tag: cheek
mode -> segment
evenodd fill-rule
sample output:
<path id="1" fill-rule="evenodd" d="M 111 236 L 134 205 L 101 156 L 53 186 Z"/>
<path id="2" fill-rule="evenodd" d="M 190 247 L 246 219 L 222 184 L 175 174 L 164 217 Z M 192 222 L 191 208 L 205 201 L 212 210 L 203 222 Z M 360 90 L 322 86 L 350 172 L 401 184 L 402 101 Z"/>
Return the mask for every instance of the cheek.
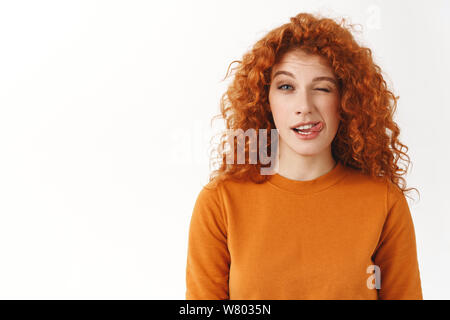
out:
<path id="1" fill-rule="evenodd" d="M 327 115 L 327 121 L 328 125 L 332 132 L 336 133 L 339 126 L 339 121 L 340 123 L 339 116 L 337 109 L 335 110 L 334 110 Z"/>
<path id="2" fill-rule="evenodd" d="M 273 105 L 271 105 L 272 114 L 275 124 L 279 130 L 280 129 L 283 128 L 288 120 L 288 114 L 285 108 L 281 108 L 275 104 Z"/>
<path id="3" fill-rule="evenodd" d="M 287 115 L 287 111 L 284 104 L 275 97 L 269 95 L 269 103 L 272 114 L 274 121 L 277 126 L 283 124 L 286 120 Z"/>
<path id="4" fill-rule="evenodd" d="M 324 116 L 325 120 L 328 124 L 329 126 L 333 128 L 338 126 L 339 122 L 339 105 L 340 101 L 337 99 L 332 99 L 328 101 L 326 102 L 328 103 L 324 103 L 323 108 L 321 108 L 323 116 Z"/>

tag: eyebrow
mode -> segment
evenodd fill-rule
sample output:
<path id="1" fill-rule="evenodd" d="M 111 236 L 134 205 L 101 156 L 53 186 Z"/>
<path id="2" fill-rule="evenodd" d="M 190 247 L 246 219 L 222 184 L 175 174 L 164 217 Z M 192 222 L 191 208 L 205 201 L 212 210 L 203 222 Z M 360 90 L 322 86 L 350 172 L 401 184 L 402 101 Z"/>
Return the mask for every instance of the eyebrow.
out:
<path id="1" fill-rule="evenodd" d="M 326 80 L 331 82 L 337 85 L 337 80 L 331 77 L 325 76 L 319 76 L 321 77 L 316 77 L 312 80 L 313 82 L 318 81 Z M 291 77 L 295 79 L 295 75 L 290 72 L 282 70 L 278 71 L 274 74 L 273 79 L 278 75 L 283 74 L 284 74 Z"/>

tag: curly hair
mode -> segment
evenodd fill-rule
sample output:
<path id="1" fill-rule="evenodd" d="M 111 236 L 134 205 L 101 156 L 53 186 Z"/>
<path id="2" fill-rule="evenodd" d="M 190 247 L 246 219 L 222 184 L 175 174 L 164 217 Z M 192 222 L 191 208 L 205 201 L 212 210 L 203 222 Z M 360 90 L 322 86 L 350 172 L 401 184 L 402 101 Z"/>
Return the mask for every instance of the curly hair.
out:
<path id="1" fill-rule="evenodd" d="M 373 60 L 371 49 L 357 44 L 350 30 L 354 25 L 349 25 L 343 17 L 339 23 L 332 19 L 308 13 L 302 13 L 290 18 L 290 22 L 282 25 L 269 32 L 261 39 L 256 42 L 249 52 L 244 54 L 242 61 L 236 60 L 229 64 L 225 79 L 232 63 L 239 62 L 233 80 L 220 100 L 220 114 L 214 116 L 212 120 L 219 117 L 225 120 L 226 128 L 221 134 L 219 143 L 213 151 L 219 155 L 210 159 L 219 161 L 219 168 L 210 173 L 209 182 L 230 179 L 237 181 L 246 180 L 261 184 L 270 177 L 260 174 L 260 168 L 266 166 L 259 162 L 252 164 L 247 161 L 243 164 L 227 163 L 226 158 L 230 150 L 226 150 L 230 130 L 265 129 L 276 129 L 268 100 L 268 94 L 271 80 L 270 76 L 273 65 L 280 61 L 284 54 L 295 49 L 300 49 L 305 52 L 322 56 L 326 59 L 338 79 L 341 99 L 339 109 L 340 125 L 331 147 L 333 158 L 344 165 L 355 169 L 366 175 L 391 182 L 397 186 L 404 193 L 416 188 L 406 188 L 406 183 L 403 177 L 409 167 L 410 159 L 406 153 L 409 148 L 399 141 L 400 129 L 393 119 L 399 97 L 394 95 L 387 87 L 380 68 Z M 406 170 L 398 166 L 399 159 L 406 160 Z M 236 157 L 237 144 L 233 143 L 232 155 Z M 248 139 L 245 143 L 246 157 L 249 150 Z M 268 137 L 267 148 L 272 143 Z"/>

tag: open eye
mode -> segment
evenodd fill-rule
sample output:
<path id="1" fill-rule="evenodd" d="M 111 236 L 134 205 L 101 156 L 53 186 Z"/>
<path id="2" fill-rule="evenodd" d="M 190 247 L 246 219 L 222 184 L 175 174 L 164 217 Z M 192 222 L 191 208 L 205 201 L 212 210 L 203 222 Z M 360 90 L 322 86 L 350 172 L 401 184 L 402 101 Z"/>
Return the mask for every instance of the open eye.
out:
<path id="1" fill-rule="evenodd" d="M 290 90 L 288 89 L 283 89 L 284 87 L 288 87 L 292 88 L 294 87 L 290 84 L 286 84 L 288 83 L 280 85 L 279 84 L 278 89 L 284 91 Z M 331 90 L 327 88 L 315 88 L 317 89 L 313 89 L 316 90 L 326 92 L 331 92 Z"/>
<path id="2" fill-rule="evenodd" d="M 285 86 L 292 87 L 290 84 L 282 84 L 284 85 L 278 86 L 278 89 L 283 90 L 281 88 Z M 283 91 L 285 91 L 284 89 Z"/>

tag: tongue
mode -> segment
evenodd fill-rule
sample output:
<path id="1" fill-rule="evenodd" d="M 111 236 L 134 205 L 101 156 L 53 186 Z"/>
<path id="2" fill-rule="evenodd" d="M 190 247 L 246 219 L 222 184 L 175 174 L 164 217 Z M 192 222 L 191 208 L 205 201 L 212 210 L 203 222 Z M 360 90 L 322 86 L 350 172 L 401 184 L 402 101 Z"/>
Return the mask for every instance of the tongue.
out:
<path id="1" fill-rule="evenodd" d="M 319 131 L 320 129 L 320 121 L 319 123 L 312 127 L 308 129 L 300 129 L 300 131 L 305 132 Z"/>

